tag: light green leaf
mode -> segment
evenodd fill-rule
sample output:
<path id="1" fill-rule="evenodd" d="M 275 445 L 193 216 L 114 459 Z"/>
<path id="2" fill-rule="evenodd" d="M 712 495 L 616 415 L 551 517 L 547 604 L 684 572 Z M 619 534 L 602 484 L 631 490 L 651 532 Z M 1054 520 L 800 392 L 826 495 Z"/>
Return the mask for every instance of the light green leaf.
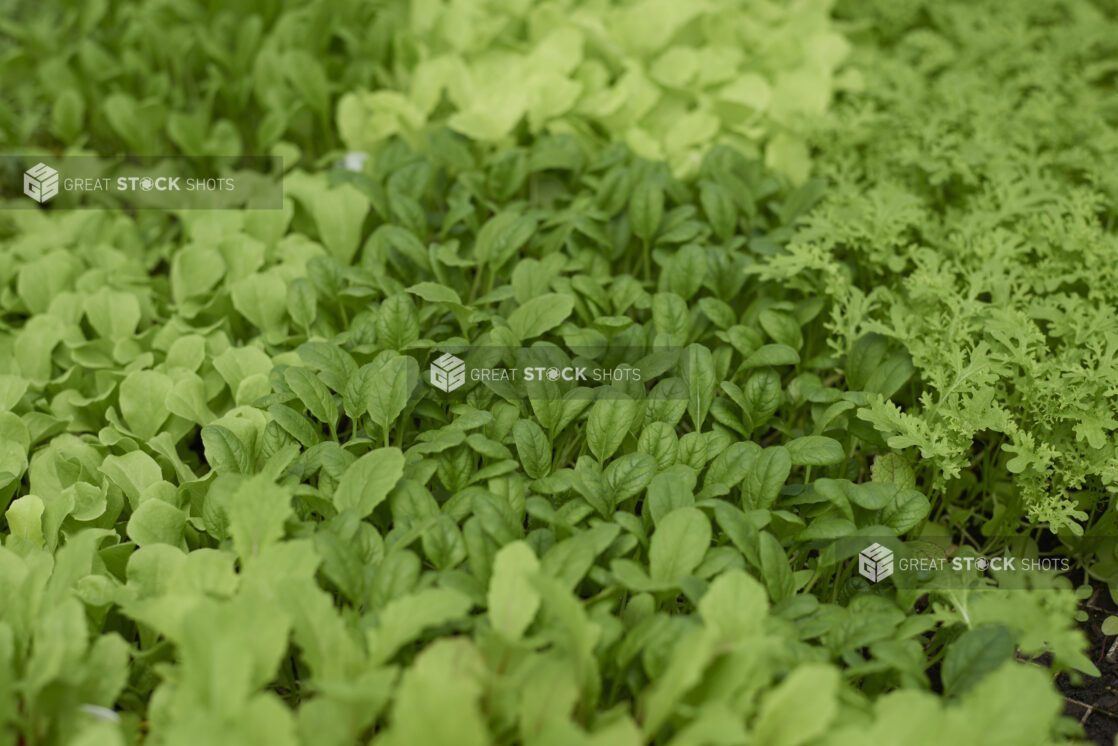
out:
<path id="1" fill-rule="evenodd" d="M 690 332 L 690 315 L 686 302 L 675 293 L 658 293 L 653 296 L 651 310 L 654 329 L 659 334 L 667 335 L 677 344 L 682 345 L 687 339 Z"/>
<path id="2" fill-rule="evenodd" d="M 201 431 L 205 457 L 215 472 L 222 473 L 232 472 L 245 474 L 250 471 L 252 464 L 252 456 L 238 437 L 226 427 L 219 425 L 206 425 Z"/>
<path id="3" fill-rule="evenodd" d="M 311 203 L 311 211 L 323 243 L 333 256 L 344 265 L 351 264 L 360 244 L 363 223 L 370 210 L 370 202 L 362 192 L 350 184 L 342 184 L 328 189 L 322 189 L 314 193 Z"/>
<path id="4" fill-rule="evenodd" d="M 286 287 L 284 281 L 275 273 L 269 272 L 249 275 L 235 282 L 232 287 L 231 296 L 234 306 L 238 312 L 261 331 L 269 332 L 283 328 L 286 309 Z"/>
<path id="5" fill-rule="evenodd" d="M 366 395 L 366 410 L 375 423 L 380 424 L 386 443 L 388 439 L 389 429 L 406 406 L 412 387 L 416 380 L 412 370 L 414 359 L 409 357 L 396 357 L 388 360 L 367 380 Z"/>
<path id="6" fill-rule="evenodd" d="M 14 482 L 24 474 L 29 464 L 29 451 L 31 443 L 31 434 L 27 426 L 21 418 L 10 412 L 0 412 L 0 474 L 6 474 L 13 482 L 7 486 L 11 488 L 7 493 L 0 493 L 0 500 L 6 500 L 15 487 Z M 0 476 L 0 488 L 4 487 L 2 479 Z"/>
<path id="7" fill-rule="evenodd" d="M 694 505 L 695 500 L 693 492 L 697 479 L 695 470 L 685 465 L 675 465 L 653 477 L 648 487 L 646 506 L 655 524 L 659 525 L 664 518 L 677 509 Z"/>
<path id="8" fill-rule="evenodd" d="M 519 249 L 531 238 L 536 226 L 536 219 L 513 212 L 501 212 L 488 220 L 478 232 L 473 254 L 480 265 L 489 265 L 490 271 L 495 271 L 516 254 Z"/>
<path id="9" fill-rule="evenodd" d="M 314 286 L 308 279 L 300 277 L 295 279 L 288 285 L 286 301 L 289 315 L 301 328 L 308 329 L 314 321 L 317 315 L 317 292 Z"/>
<path id="10" fill-rule="evenodd" d="M 598 460 L 603 463 L 619 448 L 643 407 L 643 403 L 635 400 L 623 398 L 603 398 L 594 402 L 588 416 L 586 434 L 587 445 Z"/>
<path id="11" fill-rule="evenodd" d="M 717 384 L 713 360 L 710 350 L 699 344 L 689 345 L 684 354 L 682 376 L 688 390 L 687 410 L 697 431 L 700 430 L 712 403 Z"/>
<path id="12" fill-rule="evenodd" d="M 159 543 L 177 546 L 181 540 L 186 521 L 186 515 L 180 509 L 154 497 L 144 501 L 128 520 L 127 534 L 138 546 Z"/>
<path id="13" fill-rule="evenodd" d="M 397 293 L 388 297 L 381 303 L 377 317 L 377 337 L 384 348 L 399 351 L 403 351 L 419 338 L 419 323 L 415 305 L 410 296 L 404 293 Z"/>
<path id="14" fill-rule="evenodd" d="M 886 453 L 875 456 L 872 469 L 872 482 L 886 482 L 896 484 L 903 489 L 912 489 L 916 487 L 915 473 L 911 465 L 902 455 L 894 453 Z"/>
<path id="15" fill-rule="evenodd" d="M 845 451 L 839 442 L 831 438 L 823 436 L 805 436 L 790 440 L 785 446 L 793 464 L 798 465 L 823 466 L 842 463 L 846 457 Z"/>
<path id="16" fill-rule="evenodd" d="M 366 632 L 370 660 L 374 665 L 386 662 L 403 646 L 419 638 L 426 629 L 439 626 L 464 617 L 473 604 L 468 597 L 449 588 L 428 588 L 390 601 L 377 615 L 377 625 Z"/>
<path id="17" fill-rule="evenodd" d="M 704 210 L 717 236 L 724 241 L 728 240 L 736 231 L 737 209 L 732 196 L 726 188 L 716 182 L 703 180 L 700 184 L 700 200 Z"/>
<path id="18" fill-rule="evenodd" d="M 931 513 L 931 504 L 927 497 L 919 491 L 911 489 L 903 489 L 898 491 L 890 501 L 882 510 L 879 517 L 880 522 L 892 528 L 900 535 L 914 528 Z"/>
<path id="19" fill-rule="evenodd" d="M 792 465 L 791 457 L 786 448 L 778 445 L 765 448 L 758 453 L 741 485 L 744 504 L 746 508 L 768 508 L 772 506 L 789 476 Z"/>
<path id="20" fill-rule="evenodd" d="M 677 250 L 664 270 L 667 280 L 666 284 L 668 289 L 686 300 L 691 300 L 695 293 L 700 289 L 708 271 L 708 264 L 706 251 L 695 244 L 686 244 Z M 668 240 L 668 236 L 664 236 L 664 241 Z"/>
<path id="21" fill-rule="evenodd" d="M 657 468 L 656 460 L 648 454 L 639 451 L 623 455 L 610 461 L 602 472 L 607 483 L 613 492 L 613 502 L 615 503 L 637 495 L 647 487 L 654 478 Z"/>
<path id="22" fill-rule="evenodd" d="M 287 384 L 313 416 L 332 428 L 336 427 L 339 413 L 332 394 L 325 384 L 311 371 L 305 368 L 297 367 L 290 367 L 285 370 L 284 377 Z"/>
<path id="23" fill-rule="evenodd" d="M 147 440 L 157 435 L 170 413 L 165 401 L 173 386 L 172 380 L 164 374 L 156 371 L 133 371 L 121 382 L 119 392 L 121 412 L 130 429 L 142 439 Z"/>
<path id="24" fill-rule="evenodd" d="M 545 433 L 534 420 L 519 419 L 513 428 L 513 436 L 521 464 L 526 474 L 534 480 L 545 476 L 549 473 L 551 466 L 551 449 Z"/>
<path id="25" fill-rule="evenodd" d="M 0 412 L 8 411 L 15 407 L 26 392 L 29 386 L 29 381 L 18 376 L 6 374 L 0 374 Z"/>
<path id="26" fill-rule="evenodd" d="M 106 287 L 102 287 L 95 293 L 85 298 L 84 307 L 87 319 L 98 334 L 105 338 L 115 340 L 129 337 L 134 334 L 141 317 L 140 306 L 136 296 L 130 293 L 113 291 Z"/>
<path id="27" fill-rule="evenodd" d="M 350 465 L 342 477 L 332 499 L 339 510 L 353 509 L 359 518 L 367 517 L 386 497 L 403 475 L 405 459 L 402 452 L 396 447 L 373 450 L 358 459 Z"/>
<path id="28" fill-rule="evenodd" d="M 1001 624 L 983 624 L 966 631 L 948 646 L 941 670 L 945 695 L 961 695 L 974 688 L 987 675 L 1012 658 L 1016 650 L 1016 643 L 1012 632 Z"/>
<path id="29" fill-rule="evenodd" d="M 800 356 L 793 348 L 783 344 L 769 344 L 761 347 L 749 355 L 740 366 L 744 369 L 769 366 L 797 365 L 800 361 Z"/>
<path id="30" fill-rule="evenodd" d="M 800 746 L 817 738 L 825 733 L 838 712 L 838 692 L 840 677 L 837 669 L 830 665 L 818 663 L 806 663 L 794 669 L 782 683 L 764 697 L 753 731 L 753 737 L 756 743 L 768 746 Z"/>
<path id="31" fill-rule="evenodd" d="M 766 309 L 759 314 L 758 321 L 767 334 L 777 343 L 797 350 L 803 346 L 803 338 L 799 323 L 791 314 L 781 312 L 770 309 Z"/>
<path id="32" fill-rule="evenodd" d="M 531 581 L 531 576 L 539 569 L 539 562 L 533 550 L 525 542 L 517 541 L 502 547 L 494 559 L 487 600 L 490 621 L 494 629 L 508 640 L 518 640 L 533 620 L 540 605 L 540 598 Z"/>
<path id="33" fill-rule="evenodd" d="M 5 514 L 10 534 L 24 539 L 37 546 L 44 546 L 44 537 L 42 523 L 42 518 L 45 508 L 42 499 L 35 495 L 29 494 L 12 501 Z"/>
<path id="34" fill-rule="evenodd" d="M 152 484 L 162 479 L 162 471 L 157 462 L 146 453 L 138 450 L 120 456 L 112 455 L 105 458 L 100 467 L 100 471 L 108 477 L 128 498 L 134 506 L 138 504 L 141 493 Z"/>
<path id="35" fill-rule="evenodd" d="M 454 304 L 461 304 L 461 299 L 456 291 L 452 288 L 433 282 L 423 282 L 407 287 L 408 292 L 416 295 L 424 300 L 431 302 L 440 302 Z"/>
<path id="36" fill-rule="evenodd" d="M 293 513 L 290 494 L 287 489 L 275 484 L 267 476 L 259 475 L 245 481 L 231 496 L 228 509 L 229 519 L 229 532 L 232 537 L 234 549 L 242 560 L 257 556 L 269 545 L 278 541 L 284 534 L 284 523 Z"/>
<path id="37" fill-rule="evenodd" d="M 633 234 L 644 241 L 650 241 L 659 229 L 663 218 L 664 206 L 664 194 L 660 186 L 653 179 L 646 178 L 635 187 L 630 198 L 629 209 L 629 216 L 630 224 Z"/>
<path id="38" fill-rule="evenodd" d="M 517 308 L 509 315 L 508 322 L 510 328 L 516 337 L 522 341 L 537 337 L 562 323 L 573 312 L 574 300 L 570 296 L 553 293 L 534 298 Z"/>
<path id="39" fill-rule="evenodd" d="M 987 743 L 1002 746 L 1042 742 L 1066 704 L 1059 692 L 1053 688 L 1049 673 L 1033 666 L 1007 663 L 984 678 L 981 685 L 971 690 L 966 697 L 960 699 L 958 706 L 947 708 L 942 729 L 960 739 L 956 743 Z"/>
<path id="40" fill-rule="evenodd" d="M 81 133 L 85 109 L 84 103 L 79 88 L 66 88 L 58 94 L 51 111 L 51 132 L 59 139 L 65 142 L 69 142 L 77 139 Z"/>
<path id="41" fill-rule="evenodd" d="M 713 637 L 704 629 L 693 627 L 674 644 L 670 660 L 665 671 L 648 688 L 643 710 L 647 713 L 643 726 L 648 742 L 652 742 L 652 736 L 673 714 L 679 702 L 687 692 L 700 683 L 702 675 L 713 655 Z"/>
<path id="42" fill-rule="evenodd" d="M 708 519 L 699 509 L 692 507 L 682 507 L 665 516 L 652 534 L 649 556 L 649 570 L 651 579 L 655 581 L 676 583 L 683 576 L 690 574 L 699 564 L 705 555 L 711 540 L 711 527 Z"/>
<path id="43" fill-rule="evenodd" d="M 762 630 L 769 606 L 767 595 L 763 586 L 744 570 L 734 569 L 722 574 L 712 582 L 698 604 L 698 610 L 706 625 L 715 631 L 719 639 L 736 641 L 744 637 L 758 633 Z"/>
<path id="44" fill-rule="evenodd" d="M 760 531 L 758 537 L 760 542 L 758 552 L 761 564 L 761 572 L 772 601 L 777 603 L 792 595 L 795 589 L 791 568 L 787 555 L 777 538 L 767 531 Z"/>
<path id="45" fill-rule="evenodd" d="M 397 691 L 386 737 L 397 746 L 413 744 L 454 744 L 458 746 L 490 746 L 492 740 L 479 706 L 487 673 L 485 661 L 470 639 L 460 637 L 441 639 L 433 643 L 420 653 L 402 676 Z"/>

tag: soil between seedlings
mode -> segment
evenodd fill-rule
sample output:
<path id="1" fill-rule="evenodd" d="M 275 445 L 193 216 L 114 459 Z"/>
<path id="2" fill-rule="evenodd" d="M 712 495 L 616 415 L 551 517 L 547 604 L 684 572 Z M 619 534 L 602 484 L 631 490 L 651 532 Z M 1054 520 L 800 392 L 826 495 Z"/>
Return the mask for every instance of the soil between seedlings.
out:
<path id="1" fill-rule="evenodd" d="M 1081 607 L 1088 615 L 1088 619 L 1080 624 L 1090 643 L 1090 654 L 1101 674 L 1098 678 L 1083 676 L 1079 686 L 1074 686 L 1067 674 L 1060 674 L 1056 679 L 1057 687 L 1065 697 L 1065 715 L 1073 717 L 1083 725 L 1087 739 L 1102 746 L 1113 746 L 1118 730 L 1118 663 L 1107 660 L 1106 653 L 1118 638 L 1104 636 L 1100 627 L 1105 618 L 1118 612 L 1106 587 L 1096 583 L 1094 593 Z"/>

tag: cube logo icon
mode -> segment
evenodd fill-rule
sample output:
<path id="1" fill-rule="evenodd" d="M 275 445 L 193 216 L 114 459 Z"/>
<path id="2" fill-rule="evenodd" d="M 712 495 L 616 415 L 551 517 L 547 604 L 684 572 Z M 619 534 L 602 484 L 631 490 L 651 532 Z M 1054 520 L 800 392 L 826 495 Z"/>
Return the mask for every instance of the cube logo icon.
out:
<path id="1" fill-rule="evenodd" d="M 40 203 L 46 202 L 58 193 L 58 171 L 40 162 L 24 173 L 24 193 L 28 196 Z"/>
<path id="2" fill-rule="evenodd" d="M 873 584 L 886 578 L 893 574 L 894 564 L 894 556 L 892 551 L 878 543 L 874 543 L 859 553 L 859 573 Z"/>
<path id="3" fill-rule="evenodd" d="M 465 383 L 465 362 L 449 353 L 441 356 L 432 363 L 430 370 L 430 381 L 433 386 L 445 392 L 452 392 Z"/>

